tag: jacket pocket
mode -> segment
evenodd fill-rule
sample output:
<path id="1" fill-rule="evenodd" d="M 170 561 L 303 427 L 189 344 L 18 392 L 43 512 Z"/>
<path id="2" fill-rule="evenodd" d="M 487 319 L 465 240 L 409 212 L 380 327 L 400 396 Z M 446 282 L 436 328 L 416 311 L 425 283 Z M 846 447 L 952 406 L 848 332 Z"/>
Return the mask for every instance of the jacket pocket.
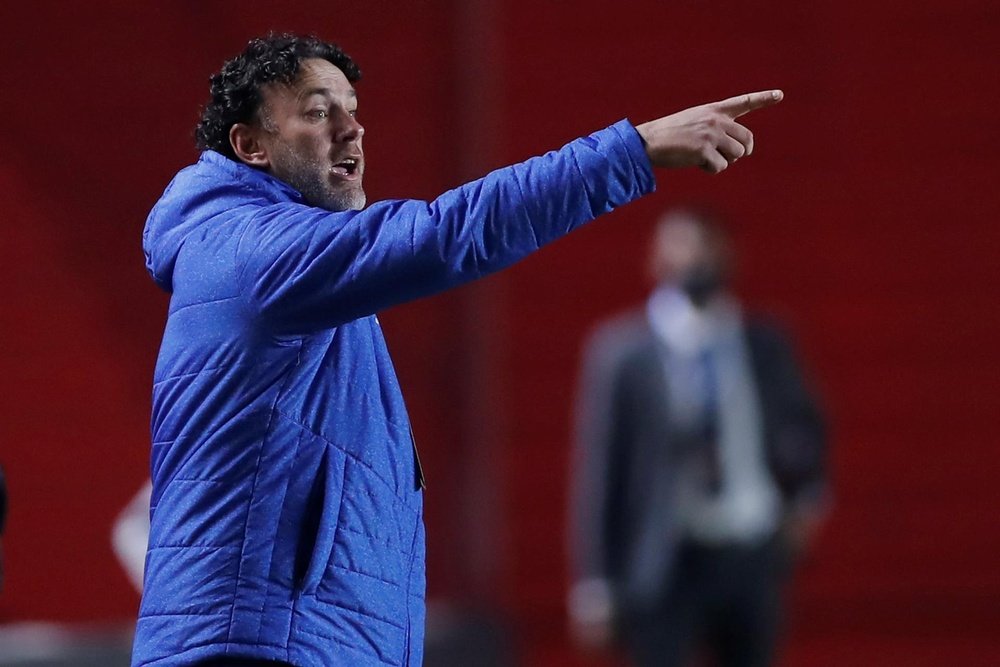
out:
<path id="1" fill-rule="evenodd" d="M 337 449 L 327 447 L 322 458 L 309 498 L 308 506 L 303 518 L 302 537 L 296 559 L 296 578 L 301 580 L 300 589 L 303 594 L 314 595 L 332 558 L 340 517 L 346 472 L 345 459 Z"/>

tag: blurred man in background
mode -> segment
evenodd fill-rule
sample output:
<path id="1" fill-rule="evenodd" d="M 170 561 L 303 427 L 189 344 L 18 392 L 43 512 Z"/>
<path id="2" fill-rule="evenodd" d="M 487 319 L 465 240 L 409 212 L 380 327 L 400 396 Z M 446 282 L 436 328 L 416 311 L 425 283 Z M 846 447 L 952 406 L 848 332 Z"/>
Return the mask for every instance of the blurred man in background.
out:
<path id="1" fill-rule="evenodd" d="M 575 635 L 584 644 L 605 645 L 619 633 L 639 666 L 683 665 L 702 644 L 725 666 L 759 666 L 771 663 L 781 613 L 781 595 L 790 559 L 806 547 L 818 521 L 824 496 L 824 430 L 819 412 L 786 341 L 773 327 L 746 317 L 727 288 L 732 258 L 728 240 L 709 215 L 687 209 L 666 214 L 655 230 L 651 263 L 658 285 L 642 311 L 601 326 L 586 352 L 578 414 L 578 461 L 574 517 L 577 582 L 571 592 L 570 609 Z"/>

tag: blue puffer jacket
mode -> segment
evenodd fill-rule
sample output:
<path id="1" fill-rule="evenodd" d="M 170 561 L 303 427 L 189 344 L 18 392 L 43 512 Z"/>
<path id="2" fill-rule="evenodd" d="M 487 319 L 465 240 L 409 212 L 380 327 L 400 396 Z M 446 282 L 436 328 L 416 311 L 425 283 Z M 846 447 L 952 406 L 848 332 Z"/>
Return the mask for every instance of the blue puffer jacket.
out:
<path id="1" fill-rule="evenodd" d="M 143 237 L 147 265 L 156 282 L 173 295 L 154 379 L 151 534 L 132 665 L 180 665 L 219 654 L 281 660 L 300 666 L 420 665 L 422 656 L 425 578 L 421 478 L 403 399 L 375 313 L 391 305 L 449 288 L 503 268 L 596 216 L 652 190 L 655 182 L 635 128 L 624 121 L 554 152 L 493 173 L 431 201 L 382 201 L 360 211 L 333 213 L 305 205 L 297 191 L 263 173 L 209 151 L 176 176 L 150 214 Z"/>

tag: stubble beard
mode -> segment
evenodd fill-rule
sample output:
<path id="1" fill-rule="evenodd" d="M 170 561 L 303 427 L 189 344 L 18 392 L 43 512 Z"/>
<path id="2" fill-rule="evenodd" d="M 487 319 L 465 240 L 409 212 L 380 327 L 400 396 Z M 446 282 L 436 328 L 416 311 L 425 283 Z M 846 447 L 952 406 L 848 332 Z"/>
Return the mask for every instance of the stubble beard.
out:
<path id="1" fill-rule="evenodd" d="M 286 148 L 279 153 L 276 160 L 272 159 L 272 173 L 277 177 L 300 192 L 307 204 L 335 212 L 354 210 L 360 210 L 366 205 L 366 196 L 360 182 L 345 182 L 339 190 L 330 182 L 328 170 L 319 160 L 304 157 Z"/>

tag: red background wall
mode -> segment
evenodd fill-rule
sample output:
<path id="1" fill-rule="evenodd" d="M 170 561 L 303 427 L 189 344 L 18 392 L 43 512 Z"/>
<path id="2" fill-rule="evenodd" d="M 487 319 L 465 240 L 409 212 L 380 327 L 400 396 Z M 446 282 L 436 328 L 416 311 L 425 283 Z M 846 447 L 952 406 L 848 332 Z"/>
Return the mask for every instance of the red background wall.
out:
<path id="1" fill-rule="evenodd" d="M 209 75 L 252 36 L 271 28 L 310 31 L 341 42 L 361 63 L 369 197 L 430 197 L 486 170 L 551 148 L 625 116 L 639 120 L 744 90 L 783 86 L 788 96 L 782 106 L 747 118 L 759 141 L 755 156 L 722 176 L 661 172 L 658 194 L 630 206 L 493 279 L 387 313 L 386 326 L 427 467 L 431 596 L 499 608 L 528 665 L 578 664 L 564 637 L 562 602 L 566 583 L 564 539 L 570 408 L 580 343 L 589 325 L 643 297 L 642 257 L 652 218 L 671 203 L 707 200 L 728 214 L 742 259 L 739 286 L 750 305 L 778 312 L 791 325 L 829 405 L 835 429 L 835 506 L 828 525 L 795 588 L 785 665 L 992 665 L 1000 662 L 1000 457 L 994 423 L 1000 412 L 1000 317 L 994 304 L 1000 272 L 996 58 L 1000 18 L 992 0 L 894 3 L 657 1 L 546 3 L 517 0 L 430 0 L 412 3 L 305 4 L 226 2 L 39 4 L 0 8 L 0 140 L 0 290 L 0 459 L 10 478 L 13 507 L 4 544 L 8 577 L 0 602 L 0 620 L 108 621 L 131 618 L 138 602 L 110 554 L 111 522 L 147 474 L 149 387 L 167 300 L 145 276 L 139 242 L 144 215 L 176 169 L 196 159 L 190 138 Z"/>

